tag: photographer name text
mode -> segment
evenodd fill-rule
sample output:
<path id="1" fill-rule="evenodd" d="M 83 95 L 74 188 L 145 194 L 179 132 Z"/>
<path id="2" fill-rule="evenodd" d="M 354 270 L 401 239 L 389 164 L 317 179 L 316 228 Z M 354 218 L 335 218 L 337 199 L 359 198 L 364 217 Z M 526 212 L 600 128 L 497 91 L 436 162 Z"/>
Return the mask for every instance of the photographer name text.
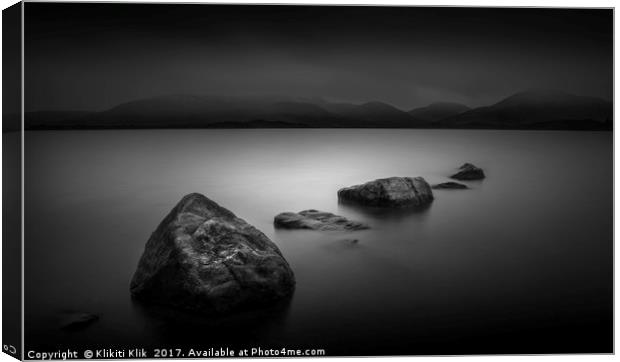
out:
<path id="1" fill-rule="evenodd" d="M 274 349 L 255 347 L 244 349 L 234 349 L 226 347 L 227 348 L 211 348 L 201 349 L 191 348 L 187 349 L 179 348 L 162 348 L 148 349 L 142 348 L 120 349 L 111 349 L 109 348 L 78 351 L 69 349 L 65 350 L 49 351 L 37 351 L 29 350 L 26 355 L 27 359 L 40 360 L 59 360 L 82 359 L 119 359 L 152 358 L 207 358 L 230 357 L 299 357 L 326 356 L 325 349 L 298 349 L 284 348 Z"/>

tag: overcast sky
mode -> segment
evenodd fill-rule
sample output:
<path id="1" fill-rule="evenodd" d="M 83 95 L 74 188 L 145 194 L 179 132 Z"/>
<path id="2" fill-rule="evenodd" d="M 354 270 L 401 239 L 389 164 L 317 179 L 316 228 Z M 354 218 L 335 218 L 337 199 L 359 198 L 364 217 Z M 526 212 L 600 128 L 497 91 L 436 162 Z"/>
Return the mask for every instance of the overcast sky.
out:
<path id="1" fill-rule="evenodd" d="M 440 8 L 398 7 L 273 6 L 150 4 L 67 4 L 25 3 L 26 79 L 25 90 L 26 110 L 103 110 L 126 101 L 167 94 L 288 95 L 354 102 L 383 101 L 406 110 L 438 101 L 452 101 L 474 106 L 491 104 L 518 91 L 533 88 L 548 88 L 611 99 L 613 62 L 612 10 Z"/>

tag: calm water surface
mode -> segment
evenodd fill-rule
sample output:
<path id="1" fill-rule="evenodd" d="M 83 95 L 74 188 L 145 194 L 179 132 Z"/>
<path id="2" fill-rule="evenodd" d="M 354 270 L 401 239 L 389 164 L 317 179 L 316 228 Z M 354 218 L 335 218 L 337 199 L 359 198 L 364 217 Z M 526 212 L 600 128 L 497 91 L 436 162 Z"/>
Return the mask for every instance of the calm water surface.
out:
<path id="1" fill-rule="evenodd" d="M 25 204 L 26 350 L 73 345 L 92 347 L 194 346 L 203 347 L 325 348 L 327 355 L 598 352 L 612 352 L 612 277 L 613 259 L 612 213 L 612 132 L 574 132 L 423 130 L 331 130 L 176 130 L 27 132 L 26 136 Z M 297 289 L 288 306 L 223 318 L 207 318 L 132 302 L 128 285 L 150 233 L 177 202 L 189 192 L 201 192 L 260 229 L 277 244 L 296 274 Z M 485 169 L 487 179 L 469 183 L 471 190 L 435 190 L 435 202 L 426 210 L 412 211 L 357 208 L 339 204 L 335 192 L 342 187 L 388 176 L 422 176 L 431 183 L 443 182 L 463 162 L 471 162 Z M 347 233 L 273 230 L 272 218 L 282 211 L 300 211 L 312 207 L 370 223 L 372 230 Z M 59 321 L 67 311 L 84 311 L 100 314 L 102 319 L 81 332 L 60 332 Z M 345 242 L 351 237 L 360 240 L 355 246 Z"/>

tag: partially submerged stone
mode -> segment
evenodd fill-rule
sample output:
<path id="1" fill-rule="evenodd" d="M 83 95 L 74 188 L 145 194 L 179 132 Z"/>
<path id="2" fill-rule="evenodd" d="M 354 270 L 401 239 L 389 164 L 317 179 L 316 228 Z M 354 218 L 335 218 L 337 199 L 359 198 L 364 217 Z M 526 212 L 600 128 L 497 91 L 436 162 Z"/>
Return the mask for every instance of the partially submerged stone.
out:
<path id="1" fill-rule="evenodd" d="M 261 232 L 229 211 L 201 194 L 194 193 L 184 197 L 161 222 L 148 241 L 130 285 L 131 295 L 140 300 L 207 312 L 224 312 L 243 307 L 253 307 L 271 304 L 280 299 L 290 296 L 294 292 L 295 280 L 293 272 L 276 245 Z"/>
<path id="2" fill-rule="evenodd" d="M 75 312 L 73 313 L 69 313 L 65 315 L 60 324 L 60 328 L 64 330 L 70 331 L 74 331 L 83 329 L 89 326 L 98 320 L 99 320 L 99 316 L 94 314 L 82 312 Z"/>
<path id="3" fill-rule="evenodd" d="M 469 163 L 465 163 L 460 167 L 458 172 L 450 177 L 454 179 L 461 180 L 477 180 L 484 179 L 485 175 L 482 169 Z"/>
<path id="4" fill-rule="evenodd" d="M 327 231 L 348 231 L 368 229 L 368 225 L 363 223 L 349 220 L 345 217 L 326 212 L 310 209 L 312 210 L 305 210 L 298 213 L 286 212 L 279 214 L 274 218 L 274 224 L 277 228 L 294 229 L 303 229 Z"/>
<path id="5" fill-rule="evenodd" d="M 465 185 L 460 183 L 454 182 L 446 182 L 442 183 L 436 184 L 431 187 L 434 189 L 465 189 L 469 188 Z"/>
<path id="6" fill-rule="evenodd" d="M 391 177 L 389 178 L 379 179 L 362 184 L 343 188 L 338 191 L 339 200 L 353 202 L 368 206 L 391 207 L 424 206 L 432 202 L 434 198 L 431 188 L 427 182 L 421 177 Z"/>
<path id="7" fill-rule="evenodd" d="M 359 241 L 359 239 L 341 239 L 343 240 L 339 240 L 346 245 L 352 246 L 354 245 L 358 245 Z"/>

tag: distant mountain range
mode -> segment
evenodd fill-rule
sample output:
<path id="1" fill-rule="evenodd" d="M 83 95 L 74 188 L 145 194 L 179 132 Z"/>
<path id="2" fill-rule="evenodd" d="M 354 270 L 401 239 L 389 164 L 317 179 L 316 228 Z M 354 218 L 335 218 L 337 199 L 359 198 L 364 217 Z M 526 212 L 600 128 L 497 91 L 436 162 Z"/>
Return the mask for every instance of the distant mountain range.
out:
<path id="1" fill-rule="evenodd" d="M 469 107 L 462 104 L 457 103 L 443 102 L 437 102 L 429 105 L 425 107 L 417 108 L 410 111 L 408 113 L 415 118 L 430 122 L 435 122 L 440 121 L 446 118 L 458 115 L 470 110 Z"/>
<path id="2" fill-rule="evenodd" d="M 287 97 L 235 97 L 179 95 L 158 97 L 127 102 L 102 112 L 50 111 L 26 112 L 25 117 L 25 128 L 31 130 L 54 129 L 123 129 L 146 128 L 395 128 L 528 129 L 612 130 L 613 106 L 611 102 L 598 98 L 578 96 L 559 91 L 536 90 L 517 93 L 493 105 L 471 109 L 463 104 L 440 102 L 406 112 L 386 103 L 372 102 L 360 104 L 328 102 L 322 99 L 307 99 Z"/>

